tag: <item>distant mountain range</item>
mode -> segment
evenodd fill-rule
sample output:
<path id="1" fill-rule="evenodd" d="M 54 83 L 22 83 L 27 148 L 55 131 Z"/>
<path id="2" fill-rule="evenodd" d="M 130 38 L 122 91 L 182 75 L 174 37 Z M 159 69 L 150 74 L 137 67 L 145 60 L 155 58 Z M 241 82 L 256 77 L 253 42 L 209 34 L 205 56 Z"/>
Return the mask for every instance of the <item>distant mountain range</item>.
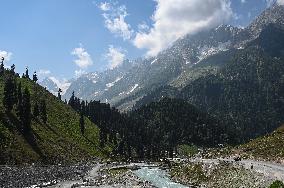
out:
<path id="1" fill-rule="evenodd" d="M 243 49 L 249 42 L 258 37 L 264 27 L 271 23 L 283 24 L 284 13 L 283 6 L 275 5 L 266 10 L 252 23 L 247 28 L 237 28 L 232 26 L 222 25 L 214 29 L 198 33 L 195 35 L 188 35 L 178 40 L 170 47 L 160 53 L 155 57 L 143 59 L 137 59 L 133 61 L 127 60 L 119 67 L 99 73 L 97 72 L 86 74 L 72 81 L 63 98 L 69 99 L 73 91 L 80 98 L 88 100 L 99 100 L 110 103 L 112 105 L 117 107 L 122 110 L 130 110 L 135 104 L 139 100 L 150 92 L 161 87 L 172 87 L 180 89 L 199 78 L 211 74 L 215 74 L 231 57 L 234 50 Z M 53 93 L 58 89 L 51 80 L 44 80 L 41 84 L 45 86 Z"/>
<path id="2" fill-rule="evenodd" d="M 221 25 L 216 28 L 198 33 L 194 35 L 188 35 L 176 41 L 172 46 L 158 54 L 156 57 L 141 59 L 137 59 L 133 61 L 127 60 L 120 66 L 112 70 L 108 70 L 101 73 L 92 73 L 86 74 L 73 81 L 63 97 L 69 99 L 73 91 L 80 98 L 88 100 L 99 100 L 103 102 L 107 102 L 123 111 L 127 111 L 139 107 L 152 101 L 156 101 L 165 96 L 174 97 L 183 97 L 192 92 L 189 88 L 203 79 L 213 79 L 226 69 L 230 69 L 229 61 L 240 61 L 235 59 L 236 55 L 242 56 L 249 48 L 255 56 L 259 53 L 264 54 L 255 49 L 253 51 L 251 46 L 260 46 L 270 56 L 270 60 L 274 59 L 275 54 L 270 53 L 264 45 L 260 44 L 263 40 L 259 37 L 264 29 L 268 27 L 272 24 L 275 26 L 284 26 L 284 7 L 276 4 L 267 9 L 246 28 L 241 28 L 225 25 Z M 57 88 L 50 82 L 48 89 L 52 92 Z M 184 97 L 195 104 L 197 102 L 191 97 Z M 281 58 L 281 52 L 276 49 L 280 54 L 276 54 L 277 58 Z M 203 94 L 196 92 L 199 96 L 204 96 Z M 269 34 L 267 34 L 262 37 L 269 37 Z M 240 68 L 235 71 L 244 71 Z M 245 77 L 249 75 L 241 74 Z M 210 106 L 209 109 L 205 109 L 210 112 Z M 270 74 L 269 70 L 265 70 Z M 269 32 L 276 32 L 275 30 Z"/>

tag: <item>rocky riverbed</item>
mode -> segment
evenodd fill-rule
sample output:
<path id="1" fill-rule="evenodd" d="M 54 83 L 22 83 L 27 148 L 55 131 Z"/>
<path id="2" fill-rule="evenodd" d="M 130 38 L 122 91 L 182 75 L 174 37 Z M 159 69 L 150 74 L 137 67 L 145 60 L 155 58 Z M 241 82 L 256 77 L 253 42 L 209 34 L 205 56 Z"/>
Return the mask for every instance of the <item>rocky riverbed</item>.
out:
<path id="1" fill-rule="evenodd" d="M 92 168 L 96 163 L 83 163 L 75 165 L 67 166 L 60 165 L 44 166 L 38 166 L 34 165 L 28 166 L 0 166 L 0 187 L 6 188 L 10 188 L 35 187 L 45 187 L 57 184 L 58 182 L 70 180 L 74 181 L 82 179 Z"/>
<path id="2" fill-rule="evenodd" d="M 30 188 L 41 187 L 60 188 L 60 187 L 64 188 L 87 187 L 116 187 L 114 188 L 122 187 L 142 187 L 149 188 L 153 187 L 149 182 L 142 180 L 136 176 L 133 172 L 130 167 L 122 168 L 113 168 L 117 165 L 107 164 L 101 164 L 94 162 L 95 163 L 88 162 L 90 163 L 80 164 L 69 166 L 56 165 L 50 166 L 34 166 L 36 165 L 22 167 L 14 166 L 0 166 L 0 187 L 7 188 L 17 188 L 15 187 L 24 188 L 22 187 Z"/>

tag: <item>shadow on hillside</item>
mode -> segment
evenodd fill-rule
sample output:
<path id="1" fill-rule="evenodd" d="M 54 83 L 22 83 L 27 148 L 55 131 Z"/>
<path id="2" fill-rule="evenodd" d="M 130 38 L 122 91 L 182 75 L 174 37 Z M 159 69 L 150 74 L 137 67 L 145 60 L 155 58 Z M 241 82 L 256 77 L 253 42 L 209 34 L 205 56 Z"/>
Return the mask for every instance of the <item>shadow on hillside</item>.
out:
<path id="1" fill-rule="evenodd" d="M 37 119 L 33 120 L 36 121 L 37 124 L 42 125 L 42 127 L 49 131 L 50 131 L 56 135 L 59 136 L 59 133 L 54 130 L 54 128 L 53 128 L 48 124 L 47 123 L 45 124 Z"/>
<path id="2" fill-rule="evenodd" d="M 95 146 L 96 146 L 96 143 L 92 141 L 85 135 L 82 136 L 87 140 L 87 141 Z"/>
<path id="3" fill-rule="evenodd" d="M 44 160 L 45 158 L 40 148 L 38 147 L 37 140 L 40 140 L 39 136 L 32 130 L 28 131 L 30 132 L 25 132 L 21 123 L 15 115 L 11 114 L 6 114 L 6 115 L 2 122 L 3 122 L 4 126 L 6 126 L 10 132 L 14 134 L 15 135 L 20 133 L 25 140 L 27 144 L 28 143 L 31 146 L 32 150 L 40 156 L 40 158 Z"/>

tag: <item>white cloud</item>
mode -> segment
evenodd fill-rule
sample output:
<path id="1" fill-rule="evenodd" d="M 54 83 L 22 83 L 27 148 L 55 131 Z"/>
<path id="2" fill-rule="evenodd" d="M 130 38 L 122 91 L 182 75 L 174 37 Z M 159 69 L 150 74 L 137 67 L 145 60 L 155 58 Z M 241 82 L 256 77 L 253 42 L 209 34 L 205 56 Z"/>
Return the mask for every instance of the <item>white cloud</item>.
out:
<path id="1" fill-rule="evenodd" d="M 241 0 L 241 3 L 246 3 L 246 0 Z"/>
<path id="2" fill-rule="evenodd" d="M 74 63 L 81 68 L 86 68 L 94 64 L 93 63 L 93 62 L 89 53 L 81 46 L 82 47 L 76 48 L 71 52 L 72 55 L 77 56 L 78 59 L 75 60 Z"/>
<path id="3" fill-rule="evenodd" d="M 75 70 L 75 77 L 78 78 L 87 73 L 85 72 L 87 71 L 85 71 L 81 69 L 79 70 Z"/>
<path id="4" fill-rule="evenodd" d="M 152 18 L 154 23 L 149 32 L 140 32 L 136 34 L 134 41 L 134 45 L 139 48 L 143 48 L 148 49 L 147 55 L 151 56 L 155 55 L 162 50 L 166 48 L 176 40 L 181 37 L 187 34 L 193 34 L 201 30 L 212 28 L 221 24 L 228 21 L 233 14 L 231 9 L 229 0 L 161 0 L 156 0 L 157 3 L 155 12 Z"/>
<path id="5" fill-rule="evenodd" d="M 0 58 L 4 57 L 5 61 L 10 61 L 12 56 L 12 53 L 10 52 L 0 50 Z"/>
<path id="6" fill-rule="evenodd" d="M 280 5 L 284 5 L 284 0 L 277 0 L 277 3 Z"/>
<path id="7" fill-rule="evenodd" d="M 109 11 L 111 7 L 110 3 L 106 2 L 101 2 L 100 5 L 97 6 L 103 11 Z"/>
<path id="8" fill-rule="evenodd" d="M 105 13 L 102 14 L 105 20 L 105 27 L 112 33 L 118 36 L 123 38 L 125 40 L 130 40 L 133 34 L 133 30 L 132 30 L 130 25 L 125 21 L 125 19 L 128 15 L 127 10 L 125 5 L 123 5 L 117 6 L 117 3 L 112 3 L 112 4 L 105 2 L 97 6 Z"/>
<path id="9" fill-rule="evenodd" d="M 44 78 L 45 78 L 51 74 L 51 71 L 50 70 L 40 69 L 37 73 L 38 76 L 40 80 Z"/>
<path id="10" fill-rule="evenodd" d="M 51 73 L 51 71 L 49 70 L 41 69 L 38 71 L 38 75 L 47 76 L 45 75 L 50 75 Z"/>
<path id="11" fill-rule="evenodd" d="M 149 27 L 145 22 L 142 22 L 142 23 L 138 25 L 138 29 L 140 33 L 144 32 L 148 32 L 150 28 Z"/>
<path id="12" fill-rule="evenodd" d="M 120 48 L 116 48 L 111 45 L 110 44 L 107 54 L 106 53 L 105 57 L 109 63 L 109 68 L 112 69 L 113 69 L 118 66 L 122 64 L 125 58 L 125 53 L 126 51 Z"/>

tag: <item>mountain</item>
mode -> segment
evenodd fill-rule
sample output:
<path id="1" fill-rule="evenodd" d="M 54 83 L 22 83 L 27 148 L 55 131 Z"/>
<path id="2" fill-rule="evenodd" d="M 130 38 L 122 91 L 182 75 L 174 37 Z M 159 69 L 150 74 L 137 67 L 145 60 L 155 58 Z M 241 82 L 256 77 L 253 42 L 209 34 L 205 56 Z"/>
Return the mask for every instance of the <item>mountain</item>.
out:
<path id="1" fill-rule="evenodd" d="M 63 97 L 64 98 L 68 100 L 71 96 L 74 90 L 76 96 L 83 99 L 88 100 L 102 100 L 100 101 L 106 102 L 112 98 L 115 97 L 113 92 L 109 92 L 111 91 L 113 86 L 117 84 L 120 80 L 124 78 L 125 74 L 131 70 L 136 65 L 139 60 L 133 61 L 125 60 L 122 65 L 117 67 L 113 69 L 110 69 L 103 72 L 102 73 L 96 72 L 85 74 L 73 81 L 70 86 L 67 90 Z"/>
<path id="2" fill-rule="evenodd" d="M 215 29 L 209 31 L 205 31 L 195 36 L 186 36 L 185 38 L 178 41 L 173 46 L 155 57 L 143 59 L 138 59 L 132 62 L 126 61 L 123 65 L 112 70 L 108 70 L 102 73 L 92 73 L 84 75 L 71 84 L 64 97 L 68 99 L 74 90 L 76 95 L 83 99 L 107 101 L 113 105 L 118 107 L 121 109 L 130 109 L 135 103 L 139 99 L 144 96 L 150 91 L 160 86 L 171 85 L 179 87 L 181 85 L 186 85 L 185 83 L 189 80 L 197 78 L 207 72 L 214 72 L 222 64 L 217 62 L 214 66 L 210 65 L 198 68 L 199 72 L 189 78 L 187 76 L 189 72 L 198 72 L 193 68 L 209 56 L 220 52 L 224 52 L 232 46 L 230 39 L 234 37 L 241 29 L 223 25 Z M 127 98 L 133 98 L 120 106 L 115 103 L 121 103 L 122 99 L 126 102 Z"/>
<path id="3" fill-rule="evenodd" d="M 51 79 L 47 77 L 48 78 L 46 78 L 39 82 L 39 84 L 45 88 L 53 94 L 56 95 L 57 93 L 59 88 L 57 84 Z"/>
<path id="4" fill-rule="evenodd" d="M 40 81 L 39 80 L 39 84 L 45 88 L 49 91 L 56 96 L 57 96 L 59 88 L 62 90 L 62 94 L 64 95 L 70 86 L 73 81 L 73 79 L 66 81 L 68 80 L 57 80 L 56 78 L 52 77 L 47 77 Z"/>
<path id="5" fill-rule="evenodd" d="M 82 135 L 79 124 L 80 115 L 73 110 L 70 106 L 65 104 L 41 86 L 28 79 L 24 78 L 15 77 L 18 84 L 21 83 L 22 87 L 22 91 L 27 87 L 31 95 L 31 104 L 33 113 L 35 104 L 42 100 L 46 101 L 47 108 L 47 120 L 46 124 L 41 118 L 32 117 L 31 126 L 31 130 L 28 132 L 23 131 L 23 125 L 16 112 L 15 108 L 10 113 L 6 112 L 3 104 L 4 80 L 8 73 L 5 73 L 5 75 L 0 77 L 0 160 L 0 164 L 23 164 L 40 163 L 45 164 L 72 163 L 93 158 L 94 157 L 104 157 L 107 153 L 108 148 L 100 148 L 99 143 L 99 128 L 85 117 L 85 134 Z"/>
<path id="6" fill-rule="evenodd" d="M 158 89 L 171 87 L 177 90 L 181 89 L 193 81 L 199 78 L 207 75 L 216 74 L 220 68 L 230 60 L 235 52 L 246 47 L 249 43 L 257 38 L 262 30 L 270 23 L 283 24 L 284 14 L 284 10 L 283 6 L 275 4 L 267 9 L 246 28 L 237 28 L 232 26 L 222 25 L 214 29 L 203 31 L 194 35 L 187 35 L 177 41 L 170 47 L 154 57 L 135 60 L 133 64 L 129 65 L 129 61 L 126 61 L 126 64 L 120 67 L 100 73 L 92 73 L 85 75 L 73 82 L 64 97 L 68 99 L 73 91 L 81 98 L 89 100 L 99 100 L 107 102 L 123 111 L 131 110 L 137 103 L 141 103 L 144 97 Z M 92 75 L 98 75 L 95 81 L 91 79 Z"/>
<path id="7" fill-rule="evenodd" d="M 159 100 L 164 97 L 171 97 L 184 99 L 202 110 L 219 119 L 221 119 L 228 129 L 234 130 L 239 136 L 239 142 L 243 142 L 247 140 L 270 132 L 274 130 L 283 123 L 284 101 L 283 95 L 284 91 L 284 66 L 283 62 L 284 52 L 284 28 L 280 21 L 284 19 L 283 6 L 274 5 L 274 7 L 268 9 L 258 18 L 249 27 L 237 32 L 232 48 L 209 56 L 191 67 L 187 73 L 187 77 L 179 83 L 185 83 L 185 85 L 179 84 L 179 86 L 172 84 L 161 86 L 150 90 L 135 102 L 134 108 L 137 109 L 146 104 Z M 121 101 L 118 105 L 122 106 L 132 100 L 136 100 L 134 95 Z M 253 37 L 244 34 L 249 31 L 253 32 L 255 28 L 256 35 Z M 257 28 L 261 28 L 261 32 L 257 33 Z M 238 36 L 243 36 L 243 41 Z"/>
<path id="8" fill-rule="evenodd" d="M 183 88 L 180 93 L 180 97 L 190 102 L 198 107 L 219 118 L 229 126 L 235 126 L 236 128 L 244 138 L 249 138 L 268 133 L 272 131 L 284 122 L 283 111 L 284 113 L 284 100 L 283 96 L 284 88 L 284 66 L 283 62 L 284 58 L 284 29 L 277 25 L 268 25 L 261 33 L 258 39 L 251 42 L 246 48 L 235 53 L 231 60 L 221 69 L 217 73 L 202 77 Z"/>

